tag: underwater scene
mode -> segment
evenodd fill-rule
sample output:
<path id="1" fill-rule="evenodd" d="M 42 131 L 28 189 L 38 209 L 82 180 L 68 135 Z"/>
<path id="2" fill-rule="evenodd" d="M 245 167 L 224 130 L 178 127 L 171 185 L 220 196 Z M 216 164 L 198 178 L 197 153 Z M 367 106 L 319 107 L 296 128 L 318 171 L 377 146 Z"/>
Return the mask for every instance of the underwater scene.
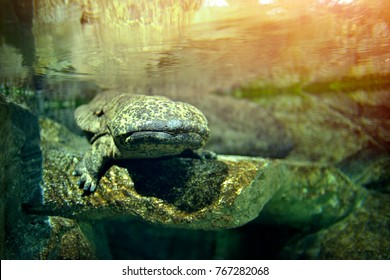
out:
<path id="1" fill-rule="evenodd" d="M 386 0 L 121 0 L 0 0 L 0 259 L 101 259 L 152 260 L 169 259 L 390 259 L 390 1 Z"/>

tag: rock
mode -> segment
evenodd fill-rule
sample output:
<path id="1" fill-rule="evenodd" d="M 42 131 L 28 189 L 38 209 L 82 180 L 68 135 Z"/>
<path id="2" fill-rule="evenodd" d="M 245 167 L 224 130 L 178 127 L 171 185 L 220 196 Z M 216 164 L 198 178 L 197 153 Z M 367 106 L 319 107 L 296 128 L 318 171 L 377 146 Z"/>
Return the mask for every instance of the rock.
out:
<path id="1" fill-rule="evenodd" d="M 55 217 L 49 217 L 51 232 L 46 245 L 42 250 L 40 257 L 40 259 L 54 259 L 73 260 L 96 259 L 111 259 L 111 255 L 109 249 L 106 236 L 103 228 L 99 224 L 95 225 L 84 223 L 80 223 L 74 220 L 60 217 Z"/>
<path id="2" fill-rule="evenodd" d="M 390 256 L 390 214 L 390 202 L 389 204 L 390 196 L 387 194 L 370 194 L 362 207 L 345 219 L 327 228 L 315 233 L 306 236 L 292 243 L 284 249 L 284 253 L 283 258 L 294 259 L 379 259 L 389 260 Z"/>
<path id="3" fill-rule="evenodd" d="M 321 229 L 329 226 L 344 218 L 356 209 L 360 207 L 367 193 L 361 186 L 355 184 L 336 168 L 326 165 L 301 163 L 297 162 L 279 161 L 279 165 L 275 164 L 273 168 L 278 172 L 273 175 L 274 181 L 268 183 L 275 186 L 279 184 L 278 191 L 263 209 L 256 221 L 263 224 L 279 224 L 293 228 L 308 230 Z"/>
<path id="4" fill-rule="evenodd" d="M 289 154 L 287 158 L 293 160 L 314 162 L 328 164 L 335 164 L 352 155 L 361 149 L 370 141 L 370 137 L 358 126 L 353 124 L 351 120 L 340 114 L 335 114 L 334 110 L 328 106 L 322 101 L 311 95 L 302 95 L 288 94 L 278 96 L 260 101 L 267 109 L 273 111 L 275 115 L 284 125 L 291 134 L 294 142 L 294 148 Z"/>
<path id="5" fill-rule="evenodd" d="M 2 152 L 0 159 L 0 223 L 0 258 L 4 260 L 5 252 L 4 244 L 5 240 L 5 225 L 6 227 L 5 219 L 6 213 L 5 209 L 7 203 L 6 200 L 6 185 L 10 177 L 7 174 L 7 163 L 11 161 L 12 157 L 12 153 L 8 153 Z M 11 126 L 9 121 L 10 117 L 9 107 L 4 97 L 0 94 L 0 133 L 3 137 L 0 137 L 0 144 L 4 151 L 6 151 L 12 147 Z"/>
<path id="6" fill-rule="evenodd" d="M 172 158 L 149 160 L 133 160 L 116 162 L 116 164 L 110 167 L 100 181 L 101 185 L 96 193 L 85 195 L 77 184 L 77 177 L 72 175 L 77 160 L 80 156 L 79 144 L 74 147 L 65 146 L 62 139 L 55 138 L 51 145 L 43 146 L 44 163 L 43 184 L 43 200 L 26 203 L 26 207 L 31 213 L 46 215 L 57 215 L 74 219 L 87 221 L 120 217 L 136 217 L 155 224 L 159 224 L 167 226 L 202 229 L 215 229 L 236 227 L 246 223 L 255 218 L 277 189 L 270 185 L 263 185 L 258 178 L 258 174 L 261 169 L 267 170 L 268 160 L 246 158 L 224 157 L 219 160 L 202 160 L 187 158 Z M 41 121 L 42 131 L 53 131 L 41 135 L 63 135 L 64 139 L 79 139 L 80 143 L 86 142 L 83 138 L 72 134 L 51 121 Z M 51 140 L 42 138 L 42 143 L 47 143 Z M 56 128 L 61 130 L 57 133 L 53 132 Z"/>
<path id="7" fill-rule="evenodd" d="M 190 93 L 186 94 L 178 93 L 173 90 L 164 92 L 160 92 L 156 89 L 152 94 L 159 94 L 168 96 L 174 100 L 178 100 L 189 103 L 200 109 L 208 119 L 211 133 L 210 138 L 205 147 L 220 154 L 255 156 L 278 158 L 285 158 L 295 146 L 290 132 L 286 130 L 285 125 L 277 119 L 272 111 L 256 103 L 227 96 L 207 94 L 198 94 Z"/>
<path id="8" fill-rule="evenodd" d="M 50 119 L 46 118 L 41 118 L 39 121 L 40 127 L 40 131 L 42 147 L 46 149 L 61 150 L 65 151 L 71 149 L 76 153 L 81 155 L 91 147 L 87 139 L 83 137 L 80 137 L 71 132 L 64 126 Z"/>
<path id="9" fill-rule="evenodd" d="M 360 184 L 369 189 L 371 189 L 386 193 L 390 193 L 390 158 L 383 158 L 378 160 L 374 162 L 370 162 L 364 170 L 364 171 L 356 180 L 356 184 Z"/>
<path id="10" fill-rule="evenodd" d="M 34 201 L 42 201 L 42 193 L 41 184 L 42 178 L 42 154 L 40 148 L 39 126 L 37 117 L 28 110 L 8 100 L 0 94 L 0 125 L 2 153 L 0 159 L 0 166 L 1 222 L 0 227 L 1 249 L 1 259 L 79 259 L 106 258 L 110 256 L 105 246 L 105 239 L 100 237 L 98 229 L 91 230 L 91 225 L 80 226 L 79 222 L 59 217 L 51 217 L 44 215 L 39 216 L 26 214 L 22 205 Z"/>
<path id="11" fill-rule="evenodd" d="M 77 221 L 60 217 L 28 215 L 23 215 L 18 221 L 9 225 L 9 231 L 7 235 L 6 259 L 65 259 L 69 260 L 90 259 L 110 259 L 110 254 L 104 232 L 99 231 L 99 228 L 90 224 L 81 224 Z"/>
<path id="12" fill-rule="evenodd" d="M 306 230 L 326 227 L 342 219 L 359 206 L 365 195 L 364 189 L 354 184 L 337 169 L 324 165 L 281 160 L 220 155 L 217 160 L 204 160 L 178 157 L 147 160 L 119 161 L 108 167 L 100 182 L 101 186 L 94 194 L 84 193 L 77 184 L 77 177 L 72 175 L 75 165 L 89 145 L 84 137 L 77 136 L 61 125 L 44 118 L 40 122 L 41 127 L 43 160 L 43 180 L 41 185 L 35 176 L 26 177 L 14 176 L 13 180 L 19 180 L 21 190 L 26 186 L 30 192 L 19 190 L 21 195 L 3 199 L 12 210 L 13 220 L 8 231 L 12 234 L 4 237 L 8 246 L 5 250 L 5 258 L 85 259 L 110 258 L 107 241 L 99 222 L 121 217 L 131 221 L 136 218 L 157 225 L 174 228 L 212 230 L 227 229 L 241 226 L 255 219 L 255 223 L 262 224 L 267 223 L 280 224 Z M 37 125 L 27 124 L 37 119 L 24 110 L 15 115 L 19 119 L 15 123 L 37 129 Z M 32 141 L 38 136 L 35 130 L 29 134 L 26 128 L 27 137 L 16 146 L 22 151 L 23 145 L 34 151 Z M 232 253 L 222 250 L 218 255 L 226 256 Z M 19 167 L 23 161 L 15 161 Z M 24 144 L 26 139 L 31 142 Z M 22 203 L 24 212 L 20 209 Z M 30 172 L 36 175 L 40 173 Z"/>
<path id="13" fill-rule="evenodd" d="M 96 193 L 89 194 L 82 191 L 77 184 L 77 178 L 72 175 L 76 163 L 82 153 L 78 145 L 73 146 L 65 145 L 63 141 L 73 143 L 85 143 L 84 139 L 72 133 L 54 122 L 47 120 L 41 120 L 43 136 L 62 135 L 53 139 L 43 137 L 44 170 L 43 200 L 25 204 L 28 210 L 36 214 L 57 215 L 83 221 L 110 219 L 117 217 L 139 218 L 154 224 L 178 228 L 187 228 L 212 230 L 237 227 L 247 223 L 257 217 L 266 204 L 267 212 L 260 220 L 291 224 L 297 227 L 309 227 L 313 225 L 323 227 L 344 217 L 358 205 L 364 195 L 364 190 L 358 186 L 353 185 L 349 180 L 334 168 L 323 166 L 257 158 L 230 156 L 219 156 L 217 160 L 203 160 L 179 157 L 143 160 L 134 160 L 118 161 L 108 169 L 100 181 L 101 185 Z"/>
<path id="14" fill-rule="evenodd" d="M 42 156 L 39 145 L 39 129 L 36 117 L 27 110 L 6 99 L 4 96 L 0 95 L 1 127 L 2 136 L 1 140 L 2 152 L 0 160 L 1 192 L 2 220 L 4 224 L 2 226 L 2 253 L 5 258 L 23 258 L 30 259 L 37 255 L 42 242 L 46 235 L 38 228 L 30 225 L 34 224 L 34 218 L 26 215 L 22 212 L 21 201 L 27 201 L 40 199 L 41 190 L 39 184 L 42 177 Z M 35 248 L 25 247 L 20 244 L 25 244 L 29 242 L 36 244 Z M 41 236 L 42 239 L 36 240 L 35 235 Z M 45 218 L 39 217 L 40 221 Z M 5 237 L 4 232 L 8 234 Z"/>
<path id="15" fill-rule="evenodd" d="M 376 148 L 375 146 L 368 146 L 339 163 L 337 167 L 350 177 L 352 181 L 367 188 L 368 189 L 386 193 L 390 193 L 390 160 L 389 153 L 385 150 Z"/>
<path id="16" fill-rule="evenodd" d="M 267 110 L 272 111 L 277 119 L 282 122 L 286 130 L 290 133 L 294 143 L 294 147 L 286 158 L 293 160 L 308 161 L 330 164 L 340 164 L 345 160 L 352 157 L 368 147 L 374 147 L 378 150 L 388 152 L 390 151 L 389 120 L 390 112 L 387 92 L 381 91 L 359 91 L 353 92 L 332 92 L 317 94 L 303 92 L 297 95 L 293 92 L 264 97 L 259 90 L 257 101 Z"/>
<path id="17" fill-rule="evenodd" d="M 244 100 L 235 99 L 227 96 L 218 96 L 208 95 L 197 102 L 193 101 L 194 105 L 201 109 L 209 120 L 211 133 L 209 142 L 206 144 L 206 148 L 221 154 L 229 154 L 266 157 L 275 158 L 285 158 L 293 148 L 294 144 L 290 134 L 282 123 L 276 118 L 272 112 L 256 103 Z"/>

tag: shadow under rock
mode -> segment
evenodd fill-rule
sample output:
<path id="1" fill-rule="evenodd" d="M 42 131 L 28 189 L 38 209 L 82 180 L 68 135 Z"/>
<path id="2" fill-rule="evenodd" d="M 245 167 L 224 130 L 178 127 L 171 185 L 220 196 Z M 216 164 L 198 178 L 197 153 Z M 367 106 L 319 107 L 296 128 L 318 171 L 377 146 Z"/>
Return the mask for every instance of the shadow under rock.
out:
<path id="1" fill-rule="evenodd" d="M 228 169 L 225 163 L 215 160 L 210 159 L 204 160 L 190 158 L 172 157 L 174 158 L 145 159 L 121 161 L 117 164 L 127 169 L 134 183 L 134 188 L 140 195 L 148 197 L 156 197 L 161 199 L 183 211 L 190 213 L 197 211 L 212 204 L 220 195 L 221 186 L 228 174 Z"/>

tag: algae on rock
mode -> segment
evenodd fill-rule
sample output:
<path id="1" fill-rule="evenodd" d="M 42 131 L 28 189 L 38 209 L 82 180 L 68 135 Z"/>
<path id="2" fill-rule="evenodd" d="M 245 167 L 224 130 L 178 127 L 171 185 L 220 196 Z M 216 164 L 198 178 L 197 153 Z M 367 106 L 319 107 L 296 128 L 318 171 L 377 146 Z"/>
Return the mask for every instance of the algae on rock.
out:
<path id="1" fill-rule="evenodd" d="M 85 139 L 72 133 L 54 122 L 47 120 L 41 120 L 42 131 L 52 131 L 45 134 L 48 138 L 43 140 L 44 166 L 43 201 L 29 204 L 31 212 L 62 216 L 84 221 L 107 219 L 118 217 L 139 218 L 154 224 L 180 228 L 206 229 L 211 230 L 238 227 L 255 219 L 265 206 L 266 214 L 260 216 L 259 220 L 290 224 L 301 228 L 326 226 L 348 215 L 363 198 L 365 191 L 360 187 L 355 185 L 336 169 L 328 166 L 258 158 L 219 155 L 217 160 L 203 160 L 177 157 L 145 160 L 126 160 L 114 162 L 108 169 L 100 181 L 101 185 L 95 193 L 86 195 L 77 184 L 77 178 L 72 175 L 74 167 L 82 152 L 81 145 L 64 145 L 62 139 L 67 139 L 67 143 L 86 143 Z M 61 135 L 62 138 L 49 139 L 51 135 Z M 55 133 L 55 129 L 60 129 L 61 133 Z"/>

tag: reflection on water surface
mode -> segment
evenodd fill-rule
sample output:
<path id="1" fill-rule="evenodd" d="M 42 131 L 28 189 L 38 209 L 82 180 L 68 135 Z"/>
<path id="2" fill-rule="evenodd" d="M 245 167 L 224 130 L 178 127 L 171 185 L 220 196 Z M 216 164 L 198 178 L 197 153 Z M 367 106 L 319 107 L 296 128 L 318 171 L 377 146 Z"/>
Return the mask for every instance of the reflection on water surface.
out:
<path id="1" fill-rule="evenodd" d="M 7 9 L 3 9 L 1 56 L 1 78 L 26 76 L 32 71 L 36 74 L 48 76 L 56 80 L 89 80 L 101 87 L 117 88 L 130 85 L 137 88 L 169 86 L 170 90 L 187 90 L 207 93 L 217 89 L 225 89 L 254 80 L 283 87 L 299 83 L 306 84 L 316 81 L 343 76 L 359 77 L 374 74 L 388 74 L 390 61 L 389 49 L 389 16 L 384 8 L 388 5 L 386 1 L 338 1 L 332 0 L 274 1 L 181 1 L 177 3 L 166 1 L 47 1 L 36 1 L 33 6 L 26 1 L 4 1 Z"/>

